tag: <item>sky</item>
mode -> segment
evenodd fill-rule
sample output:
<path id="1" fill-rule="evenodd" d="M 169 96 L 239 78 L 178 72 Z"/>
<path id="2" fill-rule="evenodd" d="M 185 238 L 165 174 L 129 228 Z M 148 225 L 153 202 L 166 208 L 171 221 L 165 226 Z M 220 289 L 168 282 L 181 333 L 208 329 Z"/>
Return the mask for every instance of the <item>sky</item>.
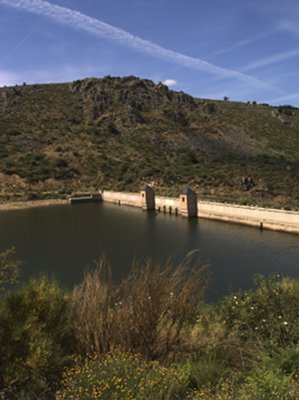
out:
<path id="1" fill-rule="evenodd" d="M 27 83 L 67 82 L 88 77 L 121 76 L 133 75 L 166 84 L 171 89 L 188 93 L 198 98 L 222 99 L 226 96 L 233 101 L 253 101 L 275 105 L 288 104 L 299 107 L 299 0 L 102 0 L 0 0 L 0 86 Z"/>

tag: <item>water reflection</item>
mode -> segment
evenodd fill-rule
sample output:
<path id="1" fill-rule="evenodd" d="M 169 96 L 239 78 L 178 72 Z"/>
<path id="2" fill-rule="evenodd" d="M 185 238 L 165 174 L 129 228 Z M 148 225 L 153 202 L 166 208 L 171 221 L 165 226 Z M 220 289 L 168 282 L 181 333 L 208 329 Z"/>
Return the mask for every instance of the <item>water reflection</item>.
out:
<path id="1" fill-rule="evenodd" d="M 261 232 L 254 228 L 206 220 L 189 220 L 178 216 L 142 212 L 140 209 L 106 204 L 88 204 L 75 206 L 59 206 L 2 212 L 0 214 L 0 249 L 16 246 L 18 256 L 25 261 L 23 280 L 42 272 L 54 275 L 65 285 L 69 287 L 82 279 L 85 266 L 92 263 L 100 257 L 101 251 L 106 254 L 112 266 L 114 276 L 120 276 L 127 273 L 133 258 L 150 258 L 163 262 L 173 253 L 178 259 L 191 250 L 199 247 L 203 260 L 209 262 L 213 278 L 208 294 L 208 298 L 214 300 L 231 290 L 250 287 L 253 283 L 253 275 L 257 273 L 267 274 L 278 271 L 281 275 L 299 276 L 299 236 L 266 231 Z"/>

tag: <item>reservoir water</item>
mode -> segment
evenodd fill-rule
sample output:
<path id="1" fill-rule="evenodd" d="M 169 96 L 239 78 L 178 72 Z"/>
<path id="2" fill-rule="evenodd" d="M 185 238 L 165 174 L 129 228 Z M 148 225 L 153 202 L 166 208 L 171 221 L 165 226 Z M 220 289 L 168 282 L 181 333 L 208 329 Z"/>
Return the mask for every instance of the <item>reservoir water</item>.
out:
<path id="1" fill-rule="evenodd" d="M 262 232 L 255 228 L 201 219 L 186 219 L 179 216 L 150 213 L 134 208 L 101 203 L 72 206 L 66 205 L 0 212 L 0 251 L 15 245 L 18 258 L 24 260 L 22 280 L 44 273 L 55 277 L 65 286 L 70 288 L 81 280 L 86 266 L 94 263 L 104 251 L 111 264 L 114 276 L 121 276 L 127 273 L 134 258 L 151 258 L 156 261 L 162 262 L 175 253 L 177 258 L 182 258 L 189 250 L 200 249 L 202 260 L 208 262 L 212 277 L 210 288 L 207 294 L 208 300 L 215 300 L 232 290 L 245 289 L 253 286 L 253 276 L 258 273 L 266 275 L 273 272 L 286 276 L 299 277 L 299 236 L 265 230 Z"/>

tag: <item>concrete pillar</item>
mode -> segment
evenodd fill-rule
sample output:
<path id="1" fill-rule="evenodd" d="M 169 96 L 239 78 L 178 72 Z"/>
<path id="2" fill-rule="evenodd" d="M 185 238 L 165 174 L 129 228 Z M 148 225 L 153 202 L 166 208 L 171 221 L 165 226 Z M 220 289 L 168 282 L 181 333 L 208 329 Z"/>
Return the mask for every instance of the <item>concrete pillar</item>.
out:
<path id="1" fill-rule="evenodd" d="M 140 192 L 141 200 L 141 205 L 143 210 L 155 210 L 155 193 L 153 188 L 147 185 L 145 185 Z"/>
<path id="2" fill-rule="evenodd" d="M 197 195 L 191 188 L 187 187 L 181 191 L 180 198 L 180 211 L 182 216 L 187 217 L 197 217 L 198 213 L 197 204 Z"/>

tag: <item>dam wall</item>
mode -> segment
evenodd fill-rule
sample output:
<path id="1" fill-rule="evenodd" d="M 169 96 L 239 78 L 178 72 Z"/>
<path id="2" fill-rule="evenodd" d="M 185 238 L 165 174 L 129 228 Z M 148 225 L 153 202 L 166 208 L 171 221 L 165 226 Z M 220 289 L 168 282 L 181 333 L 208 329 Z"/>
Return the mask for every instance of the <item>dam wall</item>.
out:
<path id="1" fill-rule="evenodd" d="M 249 206 L 245 206 L 233 204 L 219 203 L 214 202 L 198 201 L 197 204 L 198 208 L 197 217 L 240 224 L 253 226 L 262 229 L 268 229 L 299 234 L 299 212 Z M 113 203 L 120 205 L 125 205 L 137 207 L 142 207 L 142 202 L 140 193 L 105 191 L 100 191 L 102 201 Z M 177 214 L 182 214 L 180 199 L 176 198 L 160 196 L 154 196 L 155 206 L 156 211 L 161 212 Z"/>
<path id="2" fill-rule="evenodd" d="M 269 229 L 299 234 L 299 212 L 265 208 L 245 206 L 230 204 L 226 204 L 210 202 L 198 201 L 198 217 L 237 223 L 259 227 L 261 229 Z"/>
<path id="3" fill-rule="evenodd" d="M 180 212 L 180 202 L 179 198 L 175 198 L 159 196 L 155 196 L 155 206 L 157 211 L 171 213 L 179 214 Z"/>
<path id="4" fill-rule="evenodd" d="M 102 201 L 116 204 L 120 205 L 124 205 L 138 207 L 142 207 L 141 197 L 140 193 L 123 192 L 105 191 L 104 190 L 100 192 Z M 155 208 L 157 211 L 171 213 L 179 213 L 180 209 L 180 202 L 179 198 L 166 197 L 160 196 L 155 196 Z"/>
<path id="5" fill-rule="evenodd" d="M 120 205 L 124 205 L 137 207 L 141 207 L 141 198 L 140 193 L 121 192 L 107 191 L 102 190 L 100 193 L 102 200 L 102 201 L 106 202 L 113 203 Z"/>

